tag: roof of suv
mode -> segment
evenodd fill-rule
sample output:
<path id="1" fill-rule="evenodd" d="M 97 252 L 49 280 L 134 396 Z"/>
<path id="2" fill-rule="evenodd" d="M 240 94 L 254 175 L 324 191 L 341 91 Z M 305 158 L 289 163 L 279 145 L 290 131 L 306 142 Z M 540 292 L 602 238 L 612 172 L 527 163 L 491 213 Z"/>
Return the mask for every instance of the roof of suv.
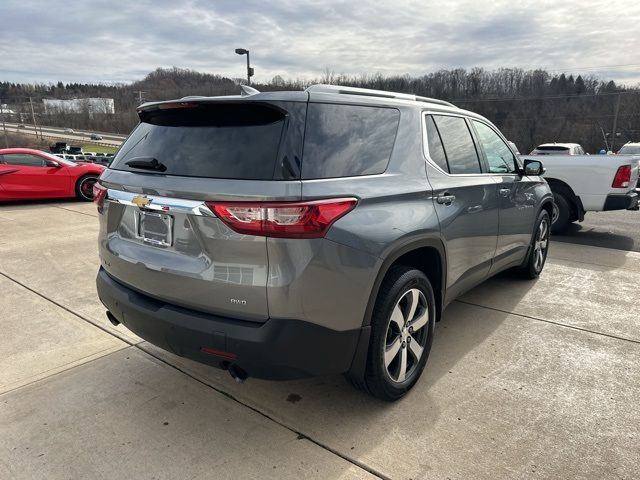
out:
<path id="1" fill-rule="evenodd" d="M 260 92 L 254 88 L 241 85 L 242 95 L 235 95 L 208 97 L 204 96 L 189 96 L 178 99 L 159 102 L 151 102 L 140 105 L 137 111 L 142 111 L 156 107 L 160 105 L 181 102 L 201 102 L 246 100 L 255 101 L 298 101 L 305 102 L 311 99 L 322 99 L 330 102 L 341 103 L 348 99 L 349 103 L 362 102 L 380 105 L 395 105 L 414 106 L 422 108 L 426 106 L 434 107 L 440 110 L 445 110 L 480 117 L 472 112 L 463 110 L 448 102 L 441 100 L 409 94 L 344 86 L 320 84 L 309 86 L 305 91 L 282 91 Z"/>

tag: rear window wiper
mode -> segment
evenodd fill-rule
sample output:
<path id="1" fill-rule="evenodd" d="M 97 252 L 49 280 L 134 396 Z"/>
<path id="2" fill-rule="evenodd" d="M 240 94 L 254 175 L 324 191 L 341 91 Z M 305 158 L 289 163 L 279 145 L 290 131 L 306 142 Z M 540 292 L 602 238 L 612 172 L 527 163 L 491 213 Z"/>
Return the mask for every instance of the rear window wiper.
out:
<path id="1" fill-rule="evenodd" d="M 131 168 L 152 170 L 163 172 L 167 170 L 167 167 L 155 158 L 151 157 L 134 157 L 134 158 L 124 163 Z"/>

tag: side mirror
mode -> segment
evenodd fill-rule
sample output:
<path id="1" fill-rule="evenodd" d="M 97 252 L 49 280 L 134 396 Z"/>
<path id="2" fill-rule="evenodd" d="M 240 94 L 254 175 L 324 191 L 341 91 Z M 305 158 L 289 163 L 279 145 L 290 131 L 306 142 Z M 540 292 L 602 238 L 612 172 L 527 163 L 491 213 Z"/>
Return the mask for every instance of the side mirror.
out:
<path id="1" fill-rule="evenodd" d="M 48 167 L 61 168 L 61 164 L 55 161 L 51 160 L 45 160 L 46 166 Z"/>
<path id="2" fill-rule="evenodd" d="M 542 162 L 537 160 L 525 159 L 524 162 L 524 174 L 528 176 L 538 176 L 544 174 L 546 170 L 543 166 Z"/>

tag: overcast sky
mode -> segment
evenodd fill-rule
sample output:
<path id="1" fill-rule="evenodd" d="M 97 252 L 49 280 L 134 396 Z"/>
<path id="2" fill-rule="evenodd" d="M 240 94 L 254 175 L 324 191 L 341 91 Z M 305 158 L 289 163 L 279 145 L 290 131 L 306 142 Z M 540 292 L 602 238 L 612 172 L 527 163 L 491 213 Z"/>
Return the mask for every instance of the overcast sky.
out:
<path id="1" fill-rule="evenodd" d="M 528 1 L 498 0 L 392 1 L 287 0 L 183 1 L 179 0 L 81 1 L 60 1 L 0 0 L 0 80 L 19 82 L 93 81 L 108 82 L 136 81 L 155 68 L 176 66 L 236 77 L 245 75 L 244 59 L 234 54 L 235 47 L 249 48 L 257 80 L 270 80 L 273 76 L 315 78 L 327 70 L 349 74 L 373 73 L 421 75 L 441 68 L 502 67 L 544 68 L 591 74 L 629 84 L 640 83 L 640 0 Z"/>

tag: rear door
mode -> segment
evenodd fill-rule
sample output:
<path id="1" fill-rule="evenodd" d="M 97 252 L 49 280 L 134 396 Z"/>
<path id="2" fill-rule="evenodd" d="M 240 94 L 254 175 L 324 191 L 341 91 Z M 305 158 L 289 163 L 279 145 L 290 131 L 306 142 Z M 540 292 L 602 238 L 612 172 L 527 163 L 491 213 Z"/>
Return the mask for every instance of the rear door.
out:
<path id="1" fill-rule="evenodd" d="M 516 157 L 504 140 L 493 127 L 484 122 L 473 120 L 471 122 L 483 154 L 485 175 L 491 175 L 497 183 L 499 202 L 499 229 L 497 246 L 492 271 L 497 271 L 509 264 L 517 263 L 523 260 L 531 240 L 534 223 L 536 219 L 536 198 L 535 189 L 542 181 L 539 177 L 531 178 L 520 175 Z"/>
<path id="2" fill-rule="evenodd" d="M 499 204 L 497 193 L 497 185 L 493 178 L 482 173 L 480 156 L 467 120 L 463 116 L 436 113 L 425 116 L 427 144 L 427 153 L 432 163 L 427 163 L 427 175 L 433 190 L 434 201 L 447 251 L 447 302 L 481 281 L 488 275 L 496 248 L 498 232 Z"/>
<path id="3" fill-rule="evenodd" d="M 0 183 L 6 196 L 15 199 L 50 198 L 67 196 L 71 190 L 69 185 L 70 179 L 67 167 L 60 168 L 47 165 L 45 159 L 36 155 L 20 153 L 2 154 L 2 162 L 0 166 Z"/>
<path id="4" fill-rule="evenodd" d="M 101 219 L 100 250 L 103 268 L 117 280 L 146 295 L 173 304 L 205 312 L 263 322 L 269 316 L 266 293 L 269 265 L 265 237 L 237 233 L 215 216 L 205 202 L 226 201 L 268 201 L 299 200 L 301 195 L 300 164 L 306 102 L 248 102 L 176 103 L 141 113 L 141 122 L 120 149 L 111 166 L 101 177 L 101 183 L 109 189 Z"/>

